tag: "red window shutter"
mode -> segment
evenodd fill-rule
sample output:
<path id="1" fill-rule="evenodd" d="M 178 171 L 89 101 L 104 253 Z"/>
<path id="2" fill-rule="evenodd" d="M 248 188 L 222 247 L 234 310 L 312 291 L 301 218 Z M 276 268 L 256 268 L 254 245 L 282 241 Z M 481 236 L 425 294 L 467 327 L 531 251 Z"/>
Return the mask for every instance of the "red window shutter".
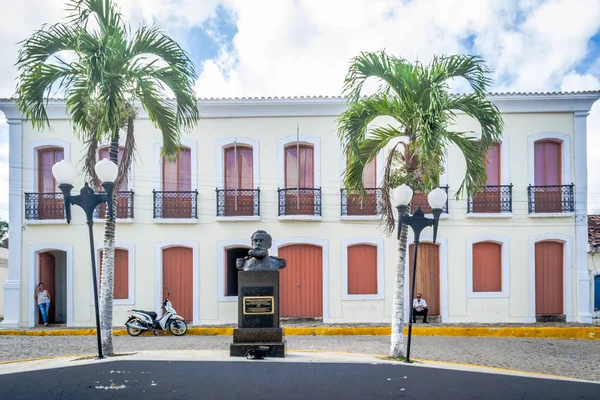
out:
<path id="1" fill-rule="evenodd" d="M 562 147 L 561 143 L 556 141 L 543 140 L 535 142 L 534 147 L 534 161 L 535 177 L 534 186 L 556 185 L 561 185 L 562 163 L 562 159 L 561 155 L 562 151 Z"/>
<path id="2" fill-rule="evenodd" d="M 120 249 L 115 249 L 114 282 L 114 299 L 128 299 L 129 297 L 128 289 L 129 281 L 128 250 Z M 103 249 L 100 252 L 100 277 L 102 276 L 103 254 Z"/>
<path id="3" fill-rule="evenodd" d="M 285 182 L 286 188 L 314 188 L 314 156 L 313 147 L 308 145 L 302 145 L 298 146 L 294 145 L 289 145 L 285 150 Z"/>
<path id="4" fill-rule="evenodd" d="M 232 147 L 225 148 L 225 160 L 224 171 L 225 181 L 224 183 L 225 189 L 253 189 L 253 149 L 250 147 L 242 146 Z"/>
<path id="5" fill-rule="evenodd" d="M 43 193 L 59 192 L 58 186 L 52 173 L 52 166 L 60 161 L 64 160 L 64 150 L 61 148 L 46 148 L 38 151 L 38 192 Z"/>
<path id="6" fill-rule="evenodd" d="M 502 292 L 502 245 L 494 242 L 480 242 L 474 244 L 472 248 L 472 254 L 473 260 L 472 265 L 473 287 L 473 292 Z"/>
<path id="7" fill-rule="evenodd" d="M 501 148 L 499 143 L 496 143 L 493 148 L 488 151 L 486 158 L 486 164 L 487 186 L 497 186 L 501 184 Z"/>
<path id="8" fill-rule="evenodd" d="M 348 267 L 348 294 L 377 294 L 377 247 L 373 245 L 363 244 L 349 246 L 347 249 Z"/>

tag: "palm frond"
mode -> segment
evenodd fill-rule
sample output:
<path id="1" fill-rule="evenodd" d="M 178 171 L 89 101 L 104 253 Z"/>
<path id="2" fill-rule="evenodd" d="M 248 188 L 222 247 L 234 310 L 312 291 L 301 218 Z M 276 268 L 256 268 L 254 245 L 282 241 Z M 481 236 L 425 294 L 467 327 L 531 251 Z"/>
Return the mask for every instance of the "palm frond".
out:
<path id="1" fill-rule="evenodd" d="M 397 75 L 394 72 L 394 66 L 401 65 L 403 61 L 389 55 L 384 51 L 378 52 L 362 52 L 351 60 L 351 64 L 348 73 L 345 78 L 343 86 L 343 92 L 350 102 L 355 102 L 359 99 L 364 84 L 368 78 L 375 78 L 380 80 L 382 84 L 379 91 L 380 94 L 388 91 L 389 87 L 397 88 L 402 86 L 402 82 L 397 79 Z"/>
<path id="2" fill-rule="evenodd" d="M 138 80 L 137 91 L 137 95 L 143 108 L 147 111 L 149 118 L 161 132 L 163 140 L 162 155 L 171 161 L 175 160 L 180 147 L 180 139 L 179 130 L 177 124 L 177 116 L 173 106 L 161 97 L 155 81 L 141 76 Z"/>
<path id="3" fill-rule="evenodd" d="M 464 78 L 475 92 L 478 96 L 484 96 L 492 83 L 491 73 L 484 60 L 477 56 L 469 55 L 453 55 L 447 56 L 435 56 L 427 69 L 431 81 L 435 84 L 440 85 L 452 78 Z"/>
<path id="4" fill-rule="evenodd" d="M 482 149 L 482 145 L 478 139 L 472 136 L 470 132 L 457 132 L 447 131 L 446 136 L 448 141 L 456 145 L 462 153 L 466 162 L 466 171 L 463 180 L 456 193 L 456 200 L 463 194 L 471 196 L 483 187 L 487 179 L 486 172 L 485 153 Z"/>
<path id="5" fill-rule="evenodd" d="M 478 121 L 481 126 L 481 143 L 485 152 L 496 143 L 501 140 L 504 123 L 500 112 L 494 103 L 476 94 L 472 94 L 464 96 L 451 98 L 448 104 L 448 108 L 459 110 Z"/>

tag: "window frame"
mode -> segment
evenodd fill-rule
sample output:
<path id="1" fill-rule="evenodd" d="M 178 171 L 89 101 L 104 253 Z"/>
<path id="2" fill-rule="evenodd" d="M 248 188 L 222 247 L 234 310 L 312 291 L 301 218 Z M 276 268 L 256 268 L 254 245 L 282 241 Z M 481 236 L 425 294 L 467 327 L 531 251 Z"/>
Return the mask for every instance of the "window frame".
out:
<path id="1" fill-rule="evenodd" d="M 467 298 L 506 298 L 510 297 L 510 278 L 509 274 L 510 264 L 510 238 L 507 236 L 493 235 L 480 235 L 467 238 Z M 475 244 L 481 242 L 494 242 L 501 245 L 501 286 L 502 290 L 494 292 L 473 292 L 473 248 Z"/>
<path id="2" fill-rule="evenodd" d="M 364 237 L 356 237 L 342 240 L 341 248 L 342 252 L 342 300 L 382 300 L 385 298 L 384 287 L 385 282 L 384 281 L 384 242 L 382 238 Z M 372 245 L 376 247 L 377 251 L 377 294 L 348 294 L 348 247 L 361 244 Z"/>

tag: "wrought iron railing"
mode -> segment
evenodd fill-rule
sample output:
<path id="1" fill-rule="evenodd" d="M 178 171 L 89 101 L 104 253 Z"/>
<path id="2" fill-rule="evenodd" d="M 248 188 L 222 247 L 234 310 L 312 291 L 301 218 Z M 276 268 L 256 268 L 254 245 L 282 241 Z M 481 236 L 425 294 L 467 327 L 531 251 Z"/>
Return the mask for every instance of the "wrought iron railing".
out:
<path id="1" fill-rule="evenodd" d="M 360 195 L 349 192 L 347 189 L 341 189 L 341 216 L 373 216 L 381 214 L 382 198 L 382 192 L 380 188 L 365 188 L 365 194 L 361 199 Z"/>
<path id="2" fill-rule="evenodd" d="M 65 219 L 65 210 L 63 193 L 58 192 L 51 193 L 24 193 L 25 197 L 25 218 L 28 220 L 58 220 Z"/>
<path id="3" fill-rule="evenodd" d="M 426 214 L 430 214 L 432 211 L 427 198 L 427 193 L 415 192 L 412 199 L 411 204 L 411 212 L 415 211 L 420 207 L 422 211 Z M 448 213 L 448 198 L 442 210 L 443 215 Z M 448 193 L 449 186 L 439 187 L 444 190 Z"/>
<path id="4" fill-rule="evenodd" d="M 530 214 L 535 213 L 565 213 L 574 212 L 575 207 L 574 190 L 574 184 L 568 185 L 533 186 L 529 184 L 528 191 L 528 210 Z"/>
<path id="5" fill-rule="evenodd" d="M 287 188 L 283 189 L 278 189 L 278 216 L 297 215 L 321 216 L 321 188 Z"/>
<path id="6" fill-rule="evenodd" d="M 512 213 L 512 184 L 510 185 L 485 186 L 482 191 L 477 193 L 472 197 L 468 199 L 468 213 Z"/>
<path id="7" fill-rule="evenodd" d="M 153 213 L 153 218 L 167 218 L 184 219 L 197 218 L 197 198 L 198 194 L 197 190 L 191 191 L 159 191 L 153 190 L 153 196 L 154 200 Z"/>
<path id="8" fill-rule="evenodd" d="M 260 216 L 260 189 L 216 189 L 216 190 L 217 197 L 216 212 L 217 217 L 240 216 Z"/>
<path id="9" fill-rule="evenodd" d="M 119 191 L 116 195 L 117 208 L 116 219 L 130 219 L 134 218 L 134 191 Z M 96 209 L 94 213 L 94 218 L 100 219 L 104 219 L 106 217 L 106 213 L 107 207 L 106 203 L 101 203 Z"/>

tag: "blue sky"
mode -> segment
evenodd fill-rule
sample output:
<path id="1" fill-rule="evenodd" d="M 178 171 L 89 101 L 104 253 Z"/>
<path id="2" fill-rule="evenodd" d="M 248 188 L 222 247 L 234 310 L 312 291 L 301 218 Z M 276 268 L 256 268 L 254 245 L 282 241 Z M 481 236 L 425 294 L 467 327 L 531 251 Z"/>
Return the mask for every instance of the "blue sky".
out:
<path id="1" fill-rule="evenodd" d="M 188 51 L 200 74 L 195 88 L 199 97 L 339 95 L 349 59 L 362 51 L 385 50 L 410 60 L 427 61 L 433 54 L 470 53 L 482 56 L 494 72 L 494 91 L 525 91 L 586 90 L 600 89 L 600 0 L 590 0 L 571 0 L 421 0 L 417 1 L 381 0 L 176 0 L 116 0 L 124 15 L 134 28 L 140 24 L 156 23 Z M 0 97 L 9 97 L 14 91 L 16 44 L 44 23 L 58 22 L 65 16 L 63 0 L 23 0 L 18 7 L 3 10 L 3 22 L 0 29 Z M 8 128 L 0 112 L 0 217 L 6 217 L 8 208 Z M 588 119 L 589 149 L 600 147 L 600 105 L 595 105 Z M 590 174 L 590 193 L 600 194 L 600 175 Z M 600 154 L 589 153 L 590 170 L 600 170 Z M 590 196 L 590 208 L 600 211 L 600 196 Z M 465 88 L 458 83 L 455 90 Z"/>

